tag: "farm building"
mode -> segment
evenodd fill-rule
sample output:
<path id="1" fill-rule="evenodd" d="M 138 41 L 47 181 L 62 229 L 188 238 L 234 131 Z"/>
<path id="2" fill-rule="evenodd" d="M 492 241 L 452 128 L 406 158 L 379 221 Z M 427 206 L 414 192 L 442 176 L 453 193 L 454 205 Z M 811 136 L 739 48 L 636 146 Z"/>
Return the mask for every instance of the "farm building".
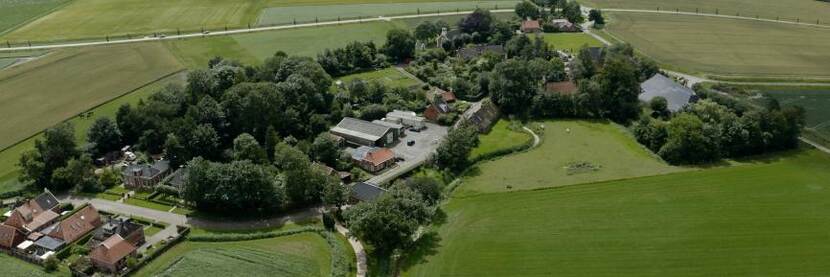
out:
<path id="1" fill-rule="evenodd" d="M 53 223 L 60 217 L 57 211 L 59 207 L 59 202 L 51 192 L 44 192 L 38 196 L 24 203 L 11 211 L 4 224 L 15 228 L 25 235 L 27 235 Z"/>
<path id="2" fill-rule="evenodd" d="M 409 111 L 394 110 L 386 114 L 386 121 L 389 121 L 401 124 L 407 127 L 415 128 L 420 129 L 425 128 L 425 118 L 416 115 L 416 113 Z"/>
<path id="3" fill-rule="evenodd" d="M 566 19 L 553 19 L 551 22 L 551 26 L 558 32 L 581 32 L 581 28 L 577 25 L 570 22 Z"/>
<path id="4" fill-rule="evenodd" d="M 504 56 L 507 54 L 503 46 L 499 45 L 471 45 L 457 50 L 457 56 L 463 58 L 461 59 L 469 60 L 477 58 L 487 53 Z"/>
<path id="5" fill-rule="evenodd" d="M 370 183 L 364 182 L 359 182 L 352 185 L 351 190 L 351 197 L 353 201 L 372 201 L 376 199 L 383 194 L 386 190 L 375 185 Z"/>
<path id="6" fill-rule="evenodd" d="M 663 97 L 667 102 L 668 110 L 672 112 L 677 112 L 689 104 L 697 101 L 697 97 L 691 89 L 678 83 L 667 77 L 659 73 L 641 84 L 641 92 L 638 97 L 639 100 L 643 102 L 648 102 L 657 97 Z"/>
<path id="7" fill-rule="evenodd" d="M 373 120 L 372 123 L 373 123 L 391 128 L 395 134 L 394 133 L 395 137 L 399 138 L 404 136 L 405 134 L 405 126 L 402 125 L 397 123 L 384 120 Z"/>
<path id="8" fill-rule="evenodd" d="M 522 21 L 520 29 L 522 33 L 532 33 L 539 32 L 543 29 L 541 29 L 540 21 L 527 19 L 527 20 Z"/>
<path id="9" fill-rule="evenodd" d="M 331 134 L 341 137 L 351 144 L 366 146 L 385 146 L 393 144 L 399 139 L 395 136 L 395 132 L 390 127 L 354 118 L 346 117 L 341 120 L 337 125 L 330 130 Z"/>
<path id="10" fill-rule="evenodd" d="M 113 273 L 118 271 L 125 266 L 127 258 L 136 254 L 138 248 L 130 242 L 122 237 L 118 234 L 114 234 L 91 250 L 89 256 L 94 267 L 100 271 Z"/>
<path id="11" fill-rule="evenodd" d="M 135 165 L 131 165 L 125 168 L 122 172 L 122 178 L 126 187 L 133 189 L 150 189 L 164 179 L 170 172 L 170 166 L 168 161 L 159 160 L 150 165 L 146 164 Z"/>
<path id="12" fill-rule="evenodd" d="M 382 170 L 392 165 L 396 162 L 396 158 L 394 152 L 387 148 L 382 148 L 362 146 L 353 151 L 351 156 L 354 163 L 365 170 L 374 173 Z"/>
<path id="13" fill-rule="evenodd" d="M 462 124 L 472 124 L 476 126 L 480 133 L 484 133 L 488 132 L 493 124 L 497 121 L 499 114 L 498 108 L 495 105 L 490 99 L 486 99 L 472 104 L 472 106 L 462 114 L 462 118 L 458 121 L 454 127 L 458 127 Z"/>

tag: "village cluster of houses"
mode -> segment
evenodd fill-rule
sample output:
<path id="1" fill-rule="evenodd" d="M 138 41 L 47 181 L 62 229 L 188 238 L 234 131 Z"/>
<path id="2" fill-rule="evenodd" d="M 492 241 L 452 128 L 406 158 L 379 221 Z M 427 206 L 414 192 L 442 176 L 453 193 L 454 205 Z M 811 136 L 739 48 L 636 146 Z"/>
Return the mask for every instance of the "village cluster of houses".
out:
<path id="1" fill-rule="evenodd" d="M 45 192 L 36 197 L 20 204 L 4 215 L 6 219 L 0 226 L 0 251 L 34 262 L 42 262 L 73 245 L 85 240 L 85 245 L 89 250 L 89 257 L 95 269 L 102 272 L 117 272 L 124 268 L 126 259 L 137 254 L 139 247 L 145 243 L 144 226 L 124 217 L 108 216 L 102 216 L 94 206 L 86 205 L 75 211 L 60 211 L 61 205 L 55 196 L 49 192 Z"/>

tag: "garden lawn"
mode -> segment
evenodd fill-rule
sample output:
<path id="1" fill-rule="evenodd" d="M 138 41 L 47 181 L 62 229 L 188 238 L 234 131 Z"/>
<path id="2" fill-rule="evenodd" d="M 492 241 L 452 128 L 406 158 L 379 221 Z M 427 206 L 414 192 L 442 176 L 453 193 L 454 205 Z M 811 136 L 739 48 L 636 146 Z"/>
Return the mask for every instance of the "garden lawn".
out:
<path id="1" fill-rule="evenodd" d="M 183 84 L 186 74 L 180 73 L 165 78 L 142 87 L 125 95 L 113 99 L 108 102 L 90 110 L 91 116 L 83 118 L 79 116 L 72 117 L 68 120 L 75 128 L 76 141 L 80 145 L 85 144 L 87 130 L 98 117 L 109 117 L 114 119 L 118 108 L 123 104 L 135 104 L 141 99 L 148 97 L 165 86 L 171 84 Z M 0 152 L 0 193 L 8 191 L 18 190 L 23 188 L 25 185 L 17 181 L 18 169 L 16 165 L 21 154 L 25 151 L 33 148 L 35 139 L 42 138 L 42 132 L 33 137 L 26 139 L 15 145 Z"/>
<path id="2" fill-rule="evenodd" d="M 10 277 L 31 277 L 50 276 L 54 276 L 47 273 L 40 267 L 8 255 L 4 253 L 0 253 L 0 267 L 3 271 L 2 275 Z"/>
<path id="3" fill-rule="evenodd" d="M 325 240 L 318 234 L 310 232 L 293 235 L 259 240 L 228 242 L 197 242 L 185 241 L 175 246 L 138 271 L 136 276 L 296 276 L 329 276 L 331 268 L 331 252 Z"/>
<path id="4" fill-rule="evenodd" d="M 492 128 L 490 132 L 479 136 L 480 142 L 479 146 L 473 149 L 470 155 L 470 159 L 474 160 L 479 156 L 495 152 L 520 146 L 531 142 L 533 138 L 530 134 L 522 130 L 516 131 L 510 129 L 510 122 L 506 120 L 499 120 Z"/>
<path id="5" fill-rule="evenodd" d="M 653 175 L 682 171 L 686 169 L 668 165 L 644 148 L 621 126 L 612 123 L 581 121 L 547 121 L 542 124 L 545 130 L 542 144 L 529 151 L 481 164 L 470 170 L 455 193 L 464 196 L 483 193 L 523 190 L 570 185 L 574 184 Z M 581 163 L 590 165 L 589 168 L 577 166 Z"/>
<path id="6" fill-rule="evenodd" d="M 813 0 L 697 0 L 693 1 L 683 0 L 585 0 L 580 3 L 593 7 L 608 8 L 647 9 L 654 10 L 658 9 L 673 11 L 677 9 L 681 11 L 692 12 L 698 11 L 704 13 L 715 13 L 717 8 L 719 14 L 728 15 L 734 15 L 739 14 L 743 16 L 753 17 L 758 16 L 770 19 L 779 18 L 794 21 L 798 18 L 803 22 L 814 22 L 820 18 L 822 24 L 830 24 L 830 3 Z"/>
<path id="7" fill-rule="evenodd" d="M 830 272 L 830 245 L 826 243 L 830 224 L 825 218 L 830 211 L 830 156 L 813 149 L 780 154 L 746 166 L 725 167 L 657 176 L 523 192 L 490 194 L 464 198 L 454 198 L 442 207 L 447 216 L 445 223 L 436 227 L 437 237 L 421 252 L 434 254 L 404 263 L 404 276 L 746 276 L 758 275 L 779 276 L 818 276 Z"/>
<path id="8" fill-rule="evenodd" d="M 419 81 L 401 73 L 401 72 L 394 68 L 385 68 L 385 69 L 369 71 L 361 73 L 353 74 L 336 78 L 336 80 L 342 80 L 345 86 L 352 81 L 359 79 L 366 81 L 376 81 L 384 84 L 388 86 L 403 87 L 410 87 L 420 85 Z"/>
<path id="9" fill-rule="evenodd" d="M 587 34 L 583 33 L 545 33 L 543 36 L 544 41 L 556 49 L 568 51 L 572 53 L 577 53 L 582 47 L 586 45 L 590 47 L 600 47 L 604 45 L 599 41 Z"/>
<path id="10" fill-rule="evenodd" d="M 263 10 L 257 25 L 275 25 L 292 24 L 295 20 L 299 23 L 315 22 L 315 20 L 328 21 L 385 16 L 425 13 L 450 12 L 472 10 L 478 7 L 483 9 L 512 8 L 519 1 L 467 1 L 400 3 L 368 4 L 321 5 L 305 6 L 273 7 Z"/>
<path id="11" fill-rule="evenodd" d="M 7 32 L 40 16 L 42 16 L 70 1 L 68 0 L 0 0 L 0 34 Z"/>
<path id="12" fill-rule="evenodd" d="M 605 29 L 617 38 L 630 43 L 641 52 L 657 60 L 661 65 L 670 69 L 731 77 L 750 76 L 759 77 L 782 77 L 813 78 L 830 76 L 830 52 L 826 51 L 826 46 L 830 44 L 830 30 L 823 28 L 798 26 L 786 24 L 684 15 L 629 13 L 608 13 L 612 16 Z"/>

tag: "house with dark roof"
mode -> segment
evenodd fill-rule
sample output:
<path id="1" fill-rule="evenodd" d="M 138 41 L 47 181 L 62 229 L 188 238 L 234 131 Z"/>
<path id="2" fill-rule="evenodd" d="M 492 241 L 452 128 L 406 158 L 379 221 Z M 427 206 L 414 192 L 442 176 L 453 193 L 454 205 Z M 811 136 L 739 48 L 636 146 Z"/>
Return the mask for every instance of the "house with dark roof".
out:
<path id="1" fill-rule="evenodd" d="M 160 160 L 155 162 L 151 165 L 145 164 L 131 165 L 125 168 L 122 172 L 122 177 L 125 187 L 132 189 L 150 189 L 162 181 L 166 176 L 170 174 L 170 165 L 168 161 Z"/>
<path id="2" fill-rule="evenodd" d="M 393 151 L 387 148 L 361 146 L 353 151 L 351 155 L 353 163 L 358 166 L 369 172 L 376 173 L 396 163 L 396 157 Z"/>
<path id="3" fill-rule="evenodd" d="M 341 137 L 351 144 L 366 146 L 385 146 L 394 144 L 398 139 L 392 129 L 392 128 L 374 123 L 354 118 L 346 117 L 341 120 L 337 125 L 330 130 L 331 134 Z"/>
<path id="4" fill-rule="evenodd" d="M 359 182 L 352 185 L 350 192 L 351 197 L 354 202 L 359 201 L 372 201 L 376 199 L 386 192 L 386 190 L 376 185 L 366 182 Z"/>
<path id="5" fill-rule="evenodd" d="M 400 138 L 404 136 L 405 136 L 405 126 L 401 124 L 385 120 L 373 120 L 372 123 L 385 126 L 390 128 L 393 130 L 395 138 Z"/>
<path id="6" fill-rule="evenodd" d="M 522 21 L 521 25 L 520 30 L 523 33 L 530 33 L 541 32 L 542 30 L 541 25 L 539 20 L 535 20 L 527 19 Z"/>
<path id="7" fill-rule="evenodd" d="M 99 270 L 105 272 L 114 273 L 125 267 L 127 258 L 136 254 L 138 248 L 133 244 L 124 238 L 117 234 L 111 236 L 107 239 L 92 249 L 89 254 L 89 257 L 94 267 Z"/>
<path id="8" fill-rule="evenodd" d="M 11 211 L 11 215 L 5 220 L 4 224 L 16 228 L 25 235 L 39 230 L 55 222 L 60 216 L 57 212 L 59 208 L 59 202 L 55 196 L 49 192 L 45 192 L 32 199 L 25 202 Z"/>
<path id="9" fill-rule="evenodd" d="M 439 116 L 452 112 L 451 106 L 441 97 L 437 97 L 433 99 L 432 103 L 428 105 L 424 112 L 424 117 L 431 121 L 438 121 Z"/>
<path id="10" fill-rule="evenodd" d="M 177 189 L 181 192 L 182 191 L 187 180 L 189 169 L 185 167 L 183 167 L 174 171 L 174 172 L 164 179 L 163 183 L 169 186 L 173 187 Z"/>
<path id="11" fill-rule="evenodd" d="M 462 59 L 469 60 L 477 58 L 485 54 L 489 53 L 502 56 L 506 56 L 506 52 L 503 46 L 499 45 L 471 45 L 460 49 L 456 50 L 456 55 Z"/>
<path id="12" fill-rule="evenodd" d="M 488 132 L 492 126 L 498 119 L 500 114 L 498 109 L 492 101 L 488 98 L 472 104 L 471 107 L 464 112 L 459 120 L 454 127 L 457 128 L 464 124 L 473 124 L 482 133 Z"/>
<path id="13" fill-rule="evenodd" d="M 100 228 L 96 229 L 92 240 L 96 242 L 101 242 L 114 235 L 117 235 L 126 240 L 137 247 L 145 243 L 144 225 L 133 222 L 129 218 L 121 216 L 110 216 L 105 219 L 105 223 Z"/>
<path id="14" fill-rule="evenodd" d="M 698 99 L 693 90 L 659 73 L 658 73 L 640 85 L 641 89 L 641 93 L 637 96 L 640 101 L 648 103 L 655 98 L 660 97 L 666 99 L 668 105 L 668 110 L 672 112 L 676 112 L 688 105 L 697 101 Z"/>

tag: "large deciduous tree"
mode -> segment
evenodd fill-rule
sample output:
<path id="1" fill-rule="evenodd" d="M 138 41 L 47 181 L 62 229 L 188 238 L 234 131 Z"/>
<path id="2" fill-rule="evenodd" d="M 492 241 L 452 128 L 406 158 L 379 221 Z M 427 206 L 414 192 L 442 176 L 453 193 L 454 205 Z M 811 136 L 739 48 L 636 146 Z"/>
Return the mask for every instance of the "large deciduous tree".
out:
<path id="1" fill-rule="evenodd" d="M 539 88 L 538 83 L 542 80 L 534 80 L 534 75 L 528 68 L 527 62 L 511 59 L 497 65 L 496 66 L 490 77 L 489 90 L 495 103 L 507 113 L 523 113 L 530 105 L 533 97 Z"/>
<path id="2" fill-rule="evenodd" d="M 468 157 L 473 148 L 477 146 L 479 142 L 477 131 L 473 126 L 468 125 L 464 125 L 450 131 L 445 139 L 439 146 L 433 158 L 434 162 L 439 168 L 448 170 L 458 172 L 466 168 L 469 163 Z"/>
<path id="3" fill-rule="evenodd" d="M 381 256 L 390 255 L 395 249 L 404 249 L 411 245 L 413 236 L 419 227 L 428 223 L 433 213 L 431 209 L 418 193 L 406 188 L 400 188 L 389 191 L 373 202 L 363 202 L 345 211 L 344 216 L 352 234 L 374 247 L 377 254 Z"/>
<path id="4" fill-rule="evenodd" d="M 42 140 L 38 138 L 35 142 L 35 149 L 24 152 L 19 161 L 19 165 L 21 170 L 20 180 L 24 182 L 34 182 L 39 188 L 47 188 L 55 190 L 63 190 L 71 188 L 60 184 L 53 184 L 51 181 L 53 173 L 57 169 L 65 166 L 70 159 L 77 158 L 80 153 L 76 148 L 74 128 L 70 123 L 64 123 L 59 125 L 45 130 Z"/>
<path id="5" fill-rule="evenodd" d="M 87 141 L 93 144 L 93 155 L 102 155 L 112 151 L 120 149 L 121 145 L 121 134 L 116 124 L 109 117 L 102 117 L 95 120 L 95 121 L 88 131 Z"/>

